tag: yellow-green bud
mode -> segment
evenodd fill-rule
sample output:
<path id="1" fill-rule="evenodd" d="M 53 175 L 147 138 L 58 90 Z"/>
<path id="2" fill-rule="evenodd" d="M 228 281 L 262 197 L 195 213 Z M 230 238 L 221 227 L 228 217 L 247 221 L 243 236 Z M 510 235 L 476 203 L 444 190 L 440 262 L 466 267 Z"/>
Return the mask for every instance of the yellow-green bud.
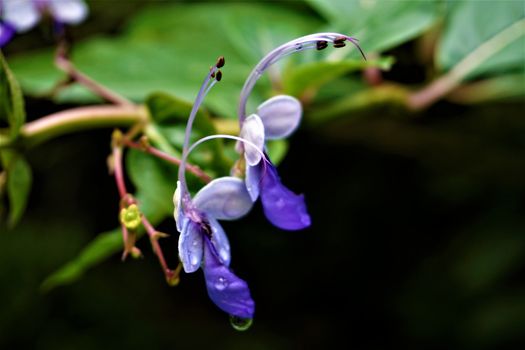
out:
<path id="1" fill-rule="evenodd" d="M 121 222 L 127 229 L 132 230 L 136 230 L 139 226 L 141 223 L 141 215 L 138 206 L 135 204 L 131 204 L 126 208 L 122 208 L 120 212 L 120 220 Z"/>

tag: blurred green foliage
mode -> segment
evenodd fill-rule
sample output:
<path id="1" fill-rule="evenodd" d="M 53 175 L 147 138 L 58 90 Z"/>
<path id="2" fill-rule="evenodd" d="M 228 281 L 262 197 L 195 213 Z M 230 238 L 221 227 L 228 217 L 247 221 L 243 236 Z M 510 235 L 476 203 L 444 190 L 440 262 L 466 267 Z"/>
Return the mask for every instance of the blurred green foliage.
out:
<path id="1" fill-rule="evenodd" d="M 270 96 L 284 92 L 299 97 L 305 106 L 305 123 L 283 166 L 286 180 L 305 192 L 314 222 L 312 230 L 299 236 L 276 233 L 254 214 L 230 229 L 237 268 L 245 268 L 260 307 L 252 336 L 230 338 L 208 320 L 209 309 L 203 310 L 201 281 L 185 280 L 189 287 L 167 292 L 156 287 L 150 296 L 163 295 L 150 307 L 160 314 L 170 309 L 170 317 L 148 318 L 149 345 L 169 346 L 165 340 L 173 331 L 165 322 L 176 323 L 181 346 L 193 345 L 189 335 L 203 348 L 209 340 L 194 334 L 200 327 L 219 338 L 217 348 L 292 348 L 328 346 L 343 341 L 358 348 L 379 348 L 402 344 L 409 348 L 511 349 L 521 342 L 525 321 L 523 273 L 525 262 L 524 182 L 525 38 L 525 8 L 522 1 L 435 1 L 317 0 L 282 2 L 160 2 L 138 0 L 124 4 L 91 1 L 92 18 L 74 33 L 81 35 L 74 47 L 73 61 L 83 72 L 127 97 L 148 106 L 150 120 L 145 132 L 153 146 L 180 157 L 185 121 L 205 72 L 220 54 L 225 56 L 224 78 L 209 95 L 196 121 L 193 139 L 216 132 L 217 121 L 235 118 L 239 92 L 246 77 L 258 60 L 271 49 L 295 37 L 318 31 L 338 31 L 357 37 L 369 59 L 364 62 L 354 48 L 292 55 L 257 84 L 248 109 Z M 149 293 L 138 284 L 122 291 L 111 275 L 118 270 L 126 284 L 134 280 L 137 265 L 120 266 L 116 255 L 122 248 L 121 232 L 109 229 L 117 224 L 117 194 L 99 192 L 100 200 L 83 187 L 111 184 L 111 179 L 86 178 L 80 170 L 67 170 L 82 164 L 78 157 L 64 157 L 65 150 L 91 144 L 88 138 L 75 142 L 67 137 L 27 153 L 28 159 L 42 178 L 26 222 L 0 236 L 1 245 L 27 253 L 4 255 L 0 276 L 5 286 L 15 279 L 13 289 L 5 289 L 4 300 L 13 300 L 25 287 L 34 290 L 54 268 L 58 269 L 40 286 L 47 290 L 82 279 L 89 291 L 126 316 L 106 323 L 111 330 L 124 323 L 136 334 L 138 326 L 126 323 L 135 315 L 126 306 L 134 292 Z M 53 45 L 35 44 L 35 50 L 23 50 L 26 40 L 38 42 L 39 33 L 33 32 L 7 47 L 8 61 L 27 96 L 30 121 L 45 114 L 37 106 L 50 97 L 54 102 L 53 108 L 98 102 L 98 98 L 78 85 L 68 86 L 53 97 L 48 94 L 64 75 L 53 66 Z M 177 168 L 141 152 L 129 151 L 126 157 L 127 174 L 143 211 L 154 224 L 166 224 L 172 233 L 172 198 Z M 31 172 L 23 148 L 3 150 L 0 195 L 7 192 L 12 225 L 22 216 L 31 183 Z M 3 59 L 0 116 L 9 122 L 9 133 L 16 134 L 24 120 L 21 95 Z M 235 157 L 230 144 L 212 140 L 195 151 L 191 160 L 213 175 L 226 174 Z M 410 98 L 440 78 L 452 76 L 460 67 L 464 73 L 458 76 L 459 85 L 439 97 L 446 100 L 418 111 L 410 109 Z M 33 298 L 49 298 L 23 292 L 14 307 L 2 310 L 0 329 L 13 329 L 5 319 L 20 317 Z M 288 150 L 287 143 L 277 142 L 269 147 L 273 157 L 283 158 Z M 86 298 L 80 287 L 70 286 L 74 307 Z M 16 262 L 35 272 L 23 285 Z M 151 279 L 149 270 L 139 277 L 148 283 L 162 284 L 160 273 Z M 86 208 L 60 185 L 91 200 Z M 97 320 L 106 308 L 78 311 Z M 104 342 L 135 347 L 141 340 L 131 337 L 135 343 L 125 340 Z M 48 254 L 42 269 L 38 258 L 41 243 Z M 87 155 L 107 149 L 107 145 L 81 149 Z M 113 286 L 109 297 L 98 291 L 105 282 Z M 64 220 L 76 211 L 83 222 Z M 43 210 L 47 199 L 58 212 Z M 189 302 L 169 299 L 180 292 Z M 104 225 L 89 221 L 107 215 Z M 148 314 L 149 306 L 139 305 L 142 315 Z M 87 344 L 101 346 L 94 335 Z M 188 176 L 195 189 L 200 180 Z M 97 205 L 115 214 L 97 212 Z M 43 348 L 56 343 L 44 338 Z M 64 340 L 64 344 L 81 344 L 78 340 Z M 87 270 L 98 264 L 104 265 L 87 274 Z M 60 334 L 56 330 L 45 328 L 49 334 Z"/>

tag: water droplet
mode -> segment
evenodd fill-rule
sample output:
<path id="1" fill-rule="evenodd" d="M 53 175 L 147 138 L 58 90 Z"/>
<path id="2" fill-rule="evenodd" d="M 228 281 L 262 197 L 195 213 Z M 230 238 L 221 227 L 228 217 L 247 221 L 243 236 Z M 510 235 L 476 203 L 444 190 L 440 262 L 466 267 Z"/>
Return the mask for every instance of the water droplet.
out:
<path id="1" fill-rule="evenodd" d="M 285 202 L 284 199 L 280 198 L 279 198 L 276 203 L 276 207 L 280 209 L 281 209 L 285 206 Z"/>
<path id="2" fill-rule="evenodd" d="M 253 322 L 253 319 L 249 318 L 242 318 L 237 316 L 231 315 L 230 316 L 230 323 L 235 330 L 239 331 L 243 331 L 248 330 L 251 326 Z"/>
<path id="3" fill-rule="evenodd" d="M 216 289 L 220 291 L 224 290 L 228 285 L 230 283 L 223 277 L 219 277 L 217 280 L 217 282 L 215 284 Z"/>

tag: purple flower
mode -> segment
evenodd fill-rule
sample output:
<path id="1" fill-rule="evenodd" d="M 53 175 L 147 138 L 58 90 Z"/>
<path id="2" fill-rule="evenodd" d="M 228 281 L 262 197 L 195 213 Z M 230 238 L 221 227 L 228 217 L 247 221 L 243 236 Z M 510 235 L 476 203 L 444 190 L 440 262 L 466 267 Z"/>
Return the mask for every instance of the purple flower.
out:
<path id="1" fill-rule="evenodd" d="M 83 0 L 0 0 L 0 47 L 9 41 L 15 32 L 20 33 L 28 31 L 36 25 L 42 16 L 50 15 L 60 29 L 64 24 L 77 24 L 84 20 L 88 13 L 88 9 Z"/>
<path id="2" fill-rule="evenodd" d="M 223 177 L 214 180 L 201 189 L 192 200 L 188 197 L 181 197 L 179 193 L 175 194 L 175 217 L 181 233 L 179 239 L 179 256 L 186 273 L 192 273 L 202 267 L 205 276 L 208 293 L 211 300 L 220 308 L 231 315 L 243 318 L 253 318 L 254 304 L 247 283 L 235 275 L 229 268 L 231 258 L 229 241 L 218 220 L 233 220 L 244 216 L 252 208 L 252 202 L 242 180 L 234 177 Z"/>
<path id="3" fill-rule="evenodd" d="M 302 107 L 298 100 L 290 96 L 280 95 L 272 98 L 260 105 L 256 113 L 249 116 L 244 122 L 239 136 L 255 145 L 238 143 L 238 150 L 244 153 L 246 164 L 246 175 L 245 180 L 247 189 L 253 202 L 260 196 L 264 212 L 271 223 L 282 229 L 289 230 L 298 230 L 309 226 L 311 221 L 302 195 L 296 195 L 281 183 L 277 170 L 271 162 L 262 158 L 265 146 L 265 140 L 284 138 L 291 134 L 299 124 L 302 113 Z"/>
<path id="4" fill-rule="evenodd" d="M 307 212 L 303 196 L 295 194 L 281 183 L 277 170 L 269 160 L 262 161 L 262 155 L 265 150 L 265 141 L 287 137 L 295 130 L 301 120 L 302 110 L 300 102 L 291 96 L 282 95 L 273 97 L 259 106 L 257 112 L 246 117 L 246 106 L 248 98 L 256 82 L 269 67 L 283 58 L 293 53 L 311 49 L 321 50 L 327 48 L 330 42 L 336 48 L 344 47 L 346 41 L 352 42 L 362 53 L 354 38 L 337 33 L 318 33 L 298 38 L 282 45 L 272 51 L 261 60 L 252 71 L 247 79 L 241 92 L 241 97 L 238 111 L 241 131 L 239 136 L 251 144 L 238 143 L 237 150 L 244 155 L 246 163 L 246 171 L 245 180 L 248 191 L 253 201 L 260 197 L 266 217 L 277 227 L 288 230 L 298 230 L 308 227 L 311 223 L 310 217 Z"/>
<path id="5" fill-rule="evenodd" d="M 189 142 L 192 125 L 198 110 L 205 96 L 215 83 L 221 79 L 222 74 L 219 69 L 224 65 L 224 59 L 221 57 L 205 78 L 189 116 L 185 136 L 182 159 L 179 169 L 179 179 L 174 196 L 174 215 L 179 233 L 179 256 L 185 272 L 190 273 L 202 268 L 204 272 L 208 294 L 210 298 L 219 308 L 235 317 L 243 319 L 249 319 L 253 317 L 255 305 L 246 282 L 235 275 L 229 267 L 231 259 L 230 245 L 226 235 L 218 220 L 233 220 L 244 216 L 251 208 L 253 204 L 244 183 L 241 179 L 233 177 L 223 177 L 213 180 L 201 189 L 192 199 L 186 184 L 185 169 L 188 155 L 196 146 L 210 138 L 220 136 L 215 135 L 204 138 L 196 142 L 190 147 Z"/>

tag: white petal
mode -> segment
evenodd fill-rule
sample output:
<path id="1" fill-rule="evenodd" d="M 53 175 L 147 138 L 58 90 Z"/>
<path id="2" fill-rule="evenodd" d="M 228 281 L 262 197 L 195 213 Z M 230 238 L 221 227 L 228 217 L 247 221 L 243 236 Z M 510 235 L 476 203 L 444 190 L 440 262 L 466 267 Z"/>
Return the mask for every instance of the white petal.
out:
<path id="1" fill-rule="evenodd" d="M 188 219 L 184 220 L 182 231 L 179 237 L 178 247 L 179 253 L 179 257 L 182 263 L 185 272 L 190 273 L 196 271 L 200 267 L 203 256 L 203 237 L 199 225 Z"/>
<path id="2" fill-rule="evenodd" d="M 177 181 L 177 186 L 173 196 L 174 210 L 174 218 L 176 222 L 176 226 L 178 231 L 181 232 L 182 230 L 182 223 L 183 217 L 182 215 L 180 187 L 181 187 L 180 181 Z"/>
<path id="3" fill-rule="evenodd" d="M 40 18 L 40 14 L 37 8 L 32 0 L 8 0 L 3 2 L 3 20 L 11 25 L 18 32 L 22 32 L 26 31 L 30 29 L 37 23 Z"/>
<path id="4" fill-rule="evenodd" d="M 230 245 L 227 237 L 222 227 L 217 220 L 212 218 L 208 218 L 209 223 L 212 230 L 211 242 L 216 251 L 220 261 L 224 266 L 229 266 L 231 259 L 231 254 Z"/>
<path id="5" fill-rule="evenodd" d="M 281 95 L 270 98 L 259 106 L 257 113 L 261 119 L 264 125 L 265 135 L 266 139 L 277 139 L 289 136 L 298 126 L 302 115 L 302 105 L 296 98 L 286 95 Z"/>
<path id="6" fill-rule="evenodd" d="M 252 202 L 246 188 L 245 184 L 241 179 L 233 177 L 222 177 L 212 181 L 202 188 L 195 196 L 193 202 L 195 207 L 210 217 L 217 219 L 228 220 L 236 219 L 248 213 L 252 206 Z"/>
<path id="7" fill-rule="evenodd" d="M 240 137 L 250 142 L 252 144 L 244 143 L 245 157 L 246 161 L 248 165 L 256 165 L 261 160 L 262 154 L 263 149 L 264 149 L 265 131 L 263 123 L 258 115 L 253 114 L 248 117 L 244 121 L 240 135 Z M 253 147 L 254 144 L 257 148 Z"/>
<path id="8" fill-rule="evenodd" d="M 85 4 L 83 0 L 49 0 L 49 10 L 55 20 L 62 23 L 73 24 L 78 24 L 87 17 L 88 11 L 87 5 Z"/>
<path id="9" fill-rule="evenodd" d="M 261 172 L 262 164 L 259 164 L 255 166 L 246 166 L 246 173 L 245 182 L 247 190 L 253 202 L 257 200 L 260 190 Z"/>

